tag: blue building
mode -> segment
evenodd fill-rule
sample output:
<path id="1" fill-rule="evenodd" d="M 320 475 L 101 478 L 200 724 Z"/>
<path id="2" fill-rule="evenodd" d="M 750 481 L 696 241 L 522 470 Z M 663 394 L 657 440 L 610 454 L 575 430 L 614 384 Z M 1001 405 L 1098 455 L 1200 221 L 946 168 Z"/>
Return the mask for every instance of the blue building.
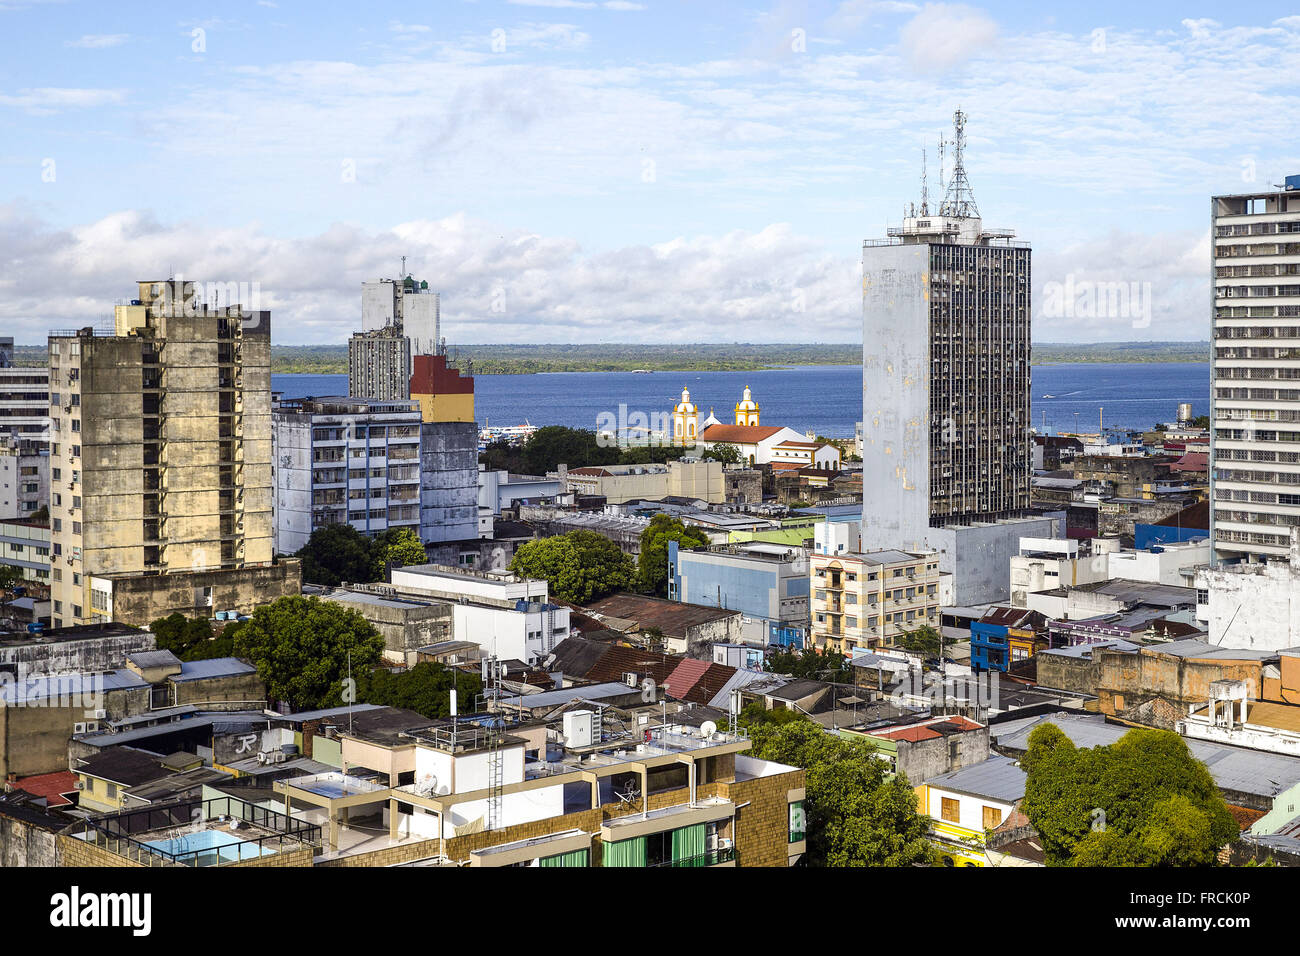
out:
<path id="1" fill-rule="evenodd" d="M 1037 635 L 1046 620 L 1041 613 L 1023 608 L 1007 607 L 994 607 L 970 626 L 971 669 L 976 672 L 987 671 L 1007 672 L 1013 664 L 1032 656 L 1038 641 Z"/>
<path id="2" fill-rule="evenodd" d="M 681 550 L 676 542 L 669 542 L 668 597 L 675 601 L 737 611 L 762 623 L 768 642 L 788 646 L 802 647 L 809 615 L 809 577 L 808 558 L 803 549 L 765 542 L 748 542 L 697 550 Z"/>

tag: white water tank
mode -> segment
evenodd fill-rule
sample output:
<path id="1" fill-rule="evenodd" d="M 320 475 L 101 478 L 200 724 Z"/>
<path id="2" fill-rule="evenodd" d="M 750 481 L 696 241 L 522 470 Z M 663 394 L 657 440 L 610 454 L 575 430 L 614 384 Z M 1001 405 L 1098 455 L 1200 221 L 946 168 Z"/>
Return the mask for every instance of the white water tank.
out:
<path id="1" fill-rule="evenodd" d="M 563 716 L 563 728 L 565 745 L 570 748 L 587 746 L 600 741 L 600 730 L 597 714 L 589 710 L 567 711 Z"/>

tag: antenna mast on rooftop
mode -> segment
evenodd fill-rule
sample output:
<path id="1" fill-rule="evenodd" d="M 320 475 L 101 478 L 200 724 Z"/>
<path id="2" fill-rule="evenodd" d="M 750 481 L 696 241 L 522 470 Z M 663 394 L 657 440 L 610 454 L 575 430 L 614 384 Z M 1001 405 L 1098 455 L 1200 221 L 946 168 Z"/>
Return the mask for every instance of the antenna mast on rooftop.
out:
<path id="1" fill-rule="evenodd" d="M 926 151 L 923 144 L 922 153 L 921 193 L 920 216 L 929 216 L 928 203 L 928 184 L 926 160 Z"/>
<path id="2" fill-rule="evenodd" d="M 403 279 L 406 275 L 406 266 L 407 256 L 401 256 L 402 265 L 401 272 L 401 276 Z"/>
<path id="3" fill-rule="evenodd" d="M 953 141 L 954 164 L 952 174 L 941 210 L 941 215 L 959 218 L 980 218 L 971 187 L 965 173 L 964 164 L 965 132 L 966 114 L 959 109 L 954 114 L 955 137 Z"/>

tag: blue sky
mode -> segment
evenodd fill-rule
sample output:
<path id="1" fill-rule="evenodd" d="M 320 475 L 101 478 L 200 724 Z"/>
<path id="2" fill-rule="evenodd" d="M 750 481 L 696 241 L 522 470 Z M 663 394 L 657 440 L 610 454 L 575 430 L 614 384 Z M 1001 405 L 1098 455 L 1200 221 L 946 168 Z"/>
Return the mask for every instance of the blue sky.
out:
<path id="1" fill-rule="evenodd" d="M 917 195 L 921 148 L 930 147 L 931 195 L 939 191 L 933 147 L 958 105 L 969 114 L 967 169 L 987 225 L 1014 228 L 1035 246 L 1035 300 L 1052 281 L 1150 283 L 1151 319 L 1035 316 L 1038 342 L 1208 337 L 1208 196 L 1254 188 L 1300 170 L 1296 131 L 1300 17 L 1282 5 L 1254 4 L 1226 14 L 1207 4 L 982 4 L 773 0 L 758 4 L 621 0 L 450 0 L 421 4 L 335 2 L 117 3 L 0 0 L 0 333 L 39 343 L 48 328 L 100 322 L 135 279 L 165 276 L 257 284 L 279 343 L 342 342 L 357 320 L 360 281 L 408 267 L 443 292 L 444 327 L 450 341 L 854 341 L 860 338 L 860 241 L 882 235 Z"/>

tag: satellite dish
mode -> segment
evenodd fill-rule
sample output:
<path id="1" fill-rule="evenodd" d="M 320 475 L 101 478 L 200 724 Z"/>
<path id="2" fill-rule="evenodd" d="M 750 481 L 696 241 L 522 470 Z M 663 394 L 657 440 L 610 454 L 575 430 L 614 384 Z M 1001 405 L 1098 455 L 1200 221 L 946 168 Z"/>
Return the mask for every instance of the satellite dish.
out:
<path id="1" fill-rule="evenodd" d="M 715 733 L 717 732 L 717 725 L 712 721 L 706 721 L 701 724 L 700 729 L 702 737 L 709 738 Z"/>

